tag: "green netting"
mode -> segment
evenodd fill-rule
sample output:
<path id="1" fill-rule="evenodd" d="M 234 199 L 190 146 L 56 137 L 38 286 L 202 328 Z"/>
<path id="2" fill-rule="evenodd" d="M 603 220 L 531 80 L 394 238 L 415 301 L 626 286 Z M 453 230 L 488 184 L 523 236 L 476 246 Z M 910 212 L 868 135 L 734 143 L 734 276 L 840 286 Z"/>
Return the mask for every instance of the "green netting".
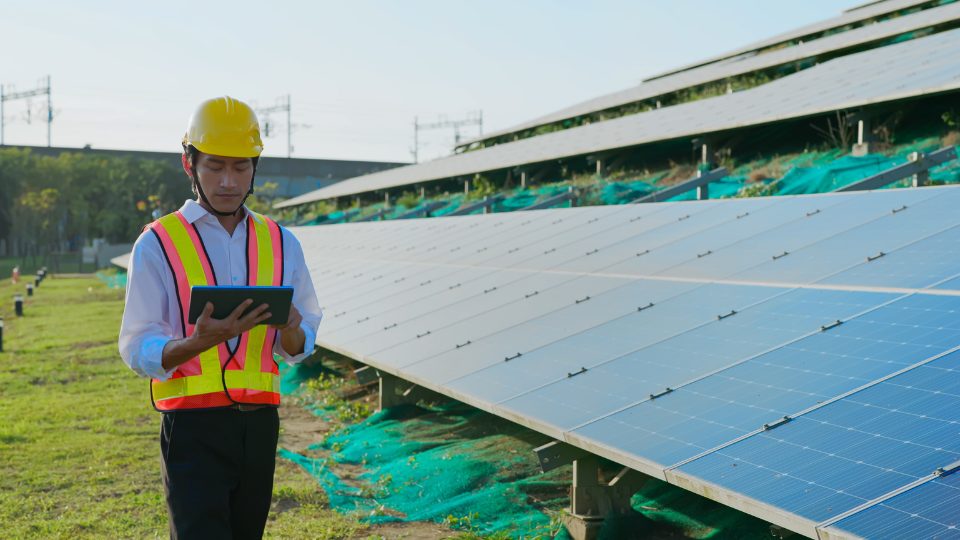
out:
<path id="1" fill-rule="evenodd" d="M 549 441 L 547 437 L 455 401 L 429 407 L 402 405 L 374 414 L 364 421 L 329 434 L 302 454 L 281 448 L 279 455 L 296 463 L 317 479 L 327 495 L 332 508 L 372 523 L 403 521 L 435 521 L 480 534 L 506 534 L 513 538 L 547 538 L 570 539 L 565 530 L 560 530 L 557 513 L 569 504 L 570 465 L 541 475 L 532 448 Z M 599 537 L 606 539 L 649 537 L 666 538 L 675 537 L 724 539 L 769 537 L 766 523 L 663 482 L 652 480 L 631 500 L 636 514 L 606 521 Z M 282 367 L 282 393 L 294 393 L 301 382 L 324 371 L 323 367 L 300 366 Z M 318 405 L 313 413 L 331 419 L 337 408 L 332 405 Z M 353 478 L 341 478 L 333 471 L 353 466 Z"/>
<path id="2" fill-rule="evenodd" d="M 125 289 L 127 282 L 127 275 L 126 271 L 109 269 L 102 271 L 96 272 L 96 277 L 105 283 L 109 287 L 115 289 Z"/>

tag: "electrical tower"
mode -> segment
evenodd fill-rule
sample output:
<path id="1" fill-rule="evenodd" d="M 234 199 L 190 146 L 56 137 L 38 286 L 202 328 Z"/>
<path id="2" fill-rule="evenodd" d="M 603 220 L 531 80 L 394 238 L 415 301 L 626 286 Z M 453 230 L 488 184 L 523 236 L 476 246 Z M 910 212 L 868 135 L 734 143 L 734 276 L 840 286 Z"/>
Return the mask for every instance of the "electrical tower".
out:
<path id="1" fill-rule="evenodd" d="M 463 119 L 451 120 L 447 119 L 445 115 L 441 115 L 439 119 L 435 122 L 421 123 L 416 116 L 414 122 L 414 145 L 412 152 L 415 164 L 418 162 L 419 146 L 419 132 L 424 130 L 450 128 L 454 128 L 455 142 L 455 146 L 459 146 L 461 135 L 460 128 L 466 126 L 474 125 L 478 126 L 478 136 L 482 136 L 483 130 L 483 115 L 482 110 L 469 113 Z"/>
<path id="2" fill-rule="evenodd" d="M 11 101 L 19 99 L 28 99 L 35 96 L 46 95 L 47 147 L 51 147 L 51 126 L 53 118 L 53 111 L 51 101 L 51 84 L 50 76 L 46 76 L 37 88 L 30 90 L 18 92 L 11 92 L 7 93 L 4 85 L 0 84 L 0 146 L 4 145 L 4 134 L 5 126 L 4 105 L 7 101 Z"/>
<path id="3" fill-rule="evenodd" d="M 271 125 L 269 120 L 268 115 L 275 112 L 286 112 L 287 122 L 287 158 L 291 157 L 293 147 L 291 136 L 292 129 L 291 116 L 291 102 L 290 95 L 289 94 L 277 100 L 277 104 L 271 107 L 257 108 L 256 113 L 264 115 L 264 135 L 269 138 Z"/>

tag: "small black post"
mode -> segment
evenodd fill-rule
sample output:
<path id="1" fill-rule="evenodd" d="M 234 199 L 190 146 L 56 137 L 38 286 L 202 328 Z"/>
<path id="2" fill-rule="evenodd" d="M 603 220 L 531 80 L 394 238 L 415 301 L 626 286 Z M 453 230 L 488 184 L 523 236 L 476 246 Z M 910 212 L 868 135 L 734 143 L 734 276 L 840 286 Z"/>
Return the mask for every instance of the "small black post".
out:
<path id="1" fill-rule="evenodd" d="M 34 289 L 34 285 L 29 283 L 26 286 L 27 296 L 33 296 Z"/>
<path id="2" fill-rule="evenodd" d="M 41 279 L 38 274 L 38 276 L 35 277 L 35 282 L 34 280 L 35 287 L 39 287 L 41 280 Z"/>
<path id="3" fill-rule="evenodd" d="M 3 325 L 4 327 L 3 319 L 4 318 L 0 317 L 0 352 L 3 352 Z"/>
<path id="4" fill-rule="evenodd" d="M 15 312 L 16 316 L 23 316 L 23 296 L 18 294 L 14 296 L 14 302 Z"/>

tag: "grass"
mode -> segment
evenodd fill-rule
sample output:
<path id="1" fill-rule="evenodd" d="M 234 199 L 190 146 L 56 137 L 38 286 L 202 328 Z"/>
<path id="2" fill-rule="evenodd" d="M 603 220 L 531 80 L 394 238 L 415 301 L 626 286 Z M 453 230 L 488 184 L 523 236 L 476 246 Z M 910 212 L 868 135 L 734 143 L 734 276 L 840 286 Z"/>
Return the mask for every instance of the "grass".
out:
<path id="1" fill-rule="evenodd" d="M 140 538 L 168 537 L 167 519 L 159 473 L 159 415 L 149 404 L 146 381 L 133 374 L 118 356 L 116 341 L 123 304 L 122 291 L 111 290 L 95 279 L 47 279 L 26 303 L 24 318 L 13 317 L 12 294 L 22 291 L 22 283 L 15 288 L 5 276 L 0 285 L 0 314 L 4 319 L 4 352 L 0 353 L 0 516 L 5 538 Z M 347 538 L 362 534 L 367 526 L 325 508 L 326 500 L 314 479 L 289 462 L 278 460 L 274 496 L 274 508 L 267 526 L 268 538 Z"/>

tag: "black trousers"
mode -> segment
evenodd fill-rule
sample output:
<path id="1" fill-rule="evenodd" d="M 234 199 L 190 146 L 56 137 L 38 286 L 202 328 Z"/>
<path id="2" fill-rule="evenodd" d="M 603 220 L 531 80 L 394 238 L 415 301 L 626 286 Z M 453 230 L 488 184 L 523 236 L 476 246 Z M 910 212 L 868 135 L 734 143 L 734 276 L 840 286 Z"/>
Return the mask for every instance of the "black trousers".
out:
<path id="1" fill-rule="evenodd" d="M 271 501 L 279 427 L 277 408 L 266 407 L 253 411 L 240 411 L 235 409 L 171 412 L 163 414 L 161 437 L 162 476 L 169 514 L 171 538 L 180 540 L 203 539 L 258 539 L 262 537 Z"/>

